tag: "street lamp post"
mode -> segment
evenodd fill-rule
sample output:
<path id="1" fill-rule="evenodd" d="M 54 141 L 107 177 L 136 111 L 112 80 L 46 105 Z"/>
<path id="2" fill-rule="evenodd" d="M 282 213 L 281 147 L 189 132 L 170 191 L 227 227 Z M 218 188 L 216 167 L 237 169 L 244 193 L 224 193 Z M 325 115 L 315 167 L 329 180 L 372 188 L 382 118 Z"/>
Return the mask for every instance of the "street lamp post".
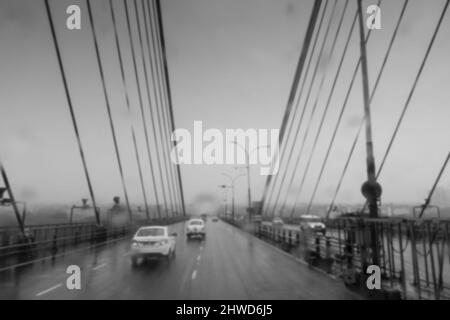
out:
<path id="1" fill-rule="evenodd" d="M 234 186 L 235 182 L 239 177 L 244 176 L 244 174 L 240 174 L 234 177 L 226 173 L 222 173 L 222 175 L 223 175 L 230 179 L 231 184 L 229 186 L 225 185 L 220 186 L 223 188 L 231 188 L 232 192 L 232 219 L 234 222 L 235 216 L 235 197 Z"/>
<path id="2" fill-rule="evenodd" d="M 224 188 L 224 200 L 223 198 L 224 204 L 224 216 L 226 219 L 228 207 L 228 191 L 227 193 L 228 189 L 226 188 Z"/>
<path id="3" fill-rule="evenodd" d="M 250 162 L 249 158 L 250 158 L 248 150 L 236 141 L 233 141 L 234 144 L 241 148 L 242 148 L 245 153 L 246 163 L 245 168 L 246 166 L 247 176 L 247 190 L 248 204 L 248 208 L 250 214 L 251 206 L 251 183 L 250 178 L 251 180 L 250 173 Z M 256 150 L 252 150 L 252 152 L 254 151 Z"/>
<path id="4" fill-rule="evenodd" d="M 219 188 L 223 188 L 225 191 L 226 192 L 228 188 L 229 189 L 232 189 L 232 208 L 234 208 L 234 190 L 232 185 L 227 185 L 223 184 L 225 185 L 219 185 Z M 224 214 L 225 218 L 227 218 L 228 204 L 228 198 L 226 193 L 225 194 L 224 200 L 225 204 L 224 209 Z M 232 214 L 234 214 L 233 212 Z"/>
<path id="5" fill-rule="evenodd" d="M 251 215 L 252 206 L 251 189 L 251 183 L 250 178 L 251 180 L 250 173 L 250 155 L 261 148 L 268 148 L 269 146 L 270 145 L 259 146 L 253 149 L 249 152 L 248 149 L 240 144 L 235 140 L 231 142 L 241 148 L 245 153 L 246 159 L 246 163 L 245 167 L 247 172 L 247 185 L 248 205 L 248 210 L 250 217 Z"/>

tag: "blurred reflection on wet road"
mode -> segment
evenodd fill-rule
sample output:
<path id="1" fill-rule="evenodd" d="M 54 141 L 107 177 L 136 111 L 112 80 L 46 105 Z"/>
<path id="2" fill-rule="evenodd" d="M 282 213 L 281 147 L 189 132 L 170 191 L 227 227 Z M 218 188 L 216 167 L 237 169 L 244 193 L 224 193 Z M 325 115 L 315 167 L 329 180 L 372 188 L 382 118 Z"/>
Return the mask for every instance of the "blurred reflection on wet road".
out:
<path id="1" fill-rule="evenodd" d="M 164 260 L 148 262 L 135 269 L 132 269 L 129 254 L 130 238 L 124 239 L 96 248 L 77 251 L 51 261 L 46 261 L 13 270 L 0 272 L 0 299 L 358 299 L 357 295 L 348 290 L 341 281 L 335 280 L 306 266 L 287 254 L 256 238 L 221 221 L 214 223 L 210 219 L 207 223 L 207 236 L 205 241 L 195 240 L 187 241 L 184 232 L 184 222 L 172 227 L 177 233 L 176 258 L 170 262 Z M 66 268 L 73 263 L 81 268 L 81 290 L 67 290 L 66 285 Z"/>

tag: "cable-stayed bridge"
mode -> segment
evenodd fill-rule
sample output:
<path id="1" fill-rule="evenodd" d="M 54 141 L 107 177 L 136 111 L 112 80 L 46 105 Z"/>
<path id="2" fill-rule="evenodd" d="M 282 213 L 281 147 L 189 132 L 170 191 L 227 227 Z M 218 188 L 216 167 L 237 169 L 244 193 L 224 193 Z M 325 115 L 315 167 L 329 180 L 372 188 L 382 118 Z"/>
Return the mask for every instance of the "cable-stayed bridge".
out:
<path id="1" fill-rule="evenodd" d="M 436 46 L 448 36 L 448 0 L 443 1 L 435 21 L 427 21 L 433 31 L 422 48 L 420 63 L 410 67 L 414 72 L 393 129 L 389 134 L 386 148 L 379 159 L 375 157 L 372 121 L 374 97 L 381 94 L 381 86 L 392 54 L 397 50 L 396 41 L 414 3 L 403 0 L 387 32 L 389 39 L 375 73 L 368 47 L 376 29 L 367 29 L 363 2 L 350 0 L 343 2 L 314 0 L 307 27 L 302 36 L 302 45 L 280 127 L 279 172 L 266 178 L 261 200 L 252 203 L 249 166 L 248 171 L 248 202 L 246 215 L 235 214 L 234 186 L 221 186 L 233 192 L 232 213 L 225 209 L 218 222 L 206 217 L 206 237 L 199 241 L 188 241 L 185 225 L 190 216 L 199 216 L 202 212 L 190 212 L 185 204 L 184 183 L 180 166 L 173 161 L 175 143 L 170 136 L 177 127 L 169 75 L 170 63 L 167 57 L 162 8 L 160 0 L 105 0 L 112 26 L 110 48 L 114 53 L 124 112 L 138 119 L 126 128 L 135 163 L 133 169 L 124 165 L 117 121 L 111 106 L 113 93 L 108 83 L 108 72 L 99 38 L 102 30 L 98 24 L 92 0 L 86 0 L 86 16 L 92 41 L 95 73 L 99 80 L 114 157 L 121 185 L 120 196 L 115 196 L 111 207 L 102 206 L 96 197 L 97 192 L 85 146 L 86 140 L 81 129 L 73 90 L 55 15 L 54 1 L 43 0 L 42 5 L 48 24 L 48 34 L 75 141 L 88 197 L 70 207 L 70 216 L 62 223 L 30 223 L 25 202 L 15 196 L 18 185 L 7 169 L 15 163 L 1 163 L 0 205 L 16 218 L 17 226 L 0 227 L 0 299 L 331 299 L 450 299 L 450 221 L 441 208 L 433 205 L 433 197 L 446 172 L 450 156 L 449 150 L 439 150 L 440 159 L 424 202 L 419 200 L 409 216 L 395 217 L 382 211 L 382 173 L 406 121 L 411 103 Z M 136 268 L 131 263 L 131 238 L 140 226 L 167 226 L 176 233 L 176 254 L 173 258 Z M 317 217 L 318 189 L 328 180 L 327 173 L 352 92 L 361 89 L 361 108 L 363 115 L 357 122 L 357 129 L 350 142 L 323 216 Z M 363 141 L 367 179 L 354 189 L 361 193 L 361 207 L 344 213 L 339 207 L 337 201 L 359 143 Z M 68 290 L 66 268 L 73 265 L 81 267 L 81 290 Z M 132 169 L 139 178 L 139 203 L 133 203 L 127 178 Z M 367 284 L 372 266 L 379 267 L 381 288 L 370 289 Z M 349 50 L 355 43 L 358 49 L 357 58 L 351 61 Z M 352 72 L 350 79 L 344 78 L 343 71 L 350 63 Z M 339 102 L 335 95 L 343 87 L 344 100 Z M 324 132 L 324 126 L 332 122 L 332 131 Z M 323 155 L 318 155 L 318 145 L 325 145 Z M 310 168 L 316 161 L 319 165 L 316 173 Z M 329 57 L 337 59 L 336 67 L 331 65 Z M 329 112 L 334 109 L 338 117 L 330 118 Z M 383 1 L 379 0 L 376 6 L 383 7 Z M 307 193 L 309 199 L 301 201 Z"/>

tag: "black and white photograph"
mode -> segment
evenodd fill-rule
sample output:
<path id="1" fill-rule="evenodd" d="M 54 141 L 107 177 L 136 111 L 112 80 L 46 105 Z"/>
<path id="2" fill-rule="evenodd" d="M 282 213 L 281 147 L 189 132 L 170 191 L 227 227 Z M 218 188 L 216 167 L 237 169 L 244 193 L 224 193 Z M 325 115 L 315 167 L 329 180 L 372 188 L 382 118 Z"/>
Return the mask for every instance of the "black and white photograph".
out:
<path id="1" fill-rule="evenodd" d="M 450 300 L 450 0 L 0 0 L 0 300 L 145 300 L 172 301 L 171 307 L 150 303 L 149 308 L 175 318 L 278 317 L 282 312 L 281 302 L 307 300 Z"/>

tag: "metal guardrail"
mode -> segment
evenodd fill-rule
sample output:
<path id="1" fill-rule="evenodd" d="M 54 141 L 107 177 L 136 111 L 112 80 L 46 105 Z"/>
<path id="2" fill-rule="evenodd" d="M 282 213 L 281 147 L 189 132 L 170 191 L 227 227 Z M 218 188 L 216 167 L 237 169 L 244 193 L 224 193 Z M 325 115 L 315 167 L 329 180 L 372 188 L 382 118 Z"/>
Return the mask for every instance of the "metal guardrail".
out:
<path id="1" fill-rule="evenodd" d="M 375 230 L 378 246 L 379 266 L 382 272 L 384 287 L 391 289 L 398 290 L 404 298 L 433 299 L 450 299 L 450 220 L 430 219 L 426 220 L 418 219 L 347 219 L 331 220 L 327 222 L 327 235 L 315 239 L 322 248 L 327 240 L 335 245 L 338 251 L 336 257 L 340 259 L 340 264 L 343 269 L 355 269 L 360 273 L 365 273 L 367 266 L 373 263 L 371 231 Z"/>
<path id="2" fill-rule="evenodd" d="M 143 225 L 168 225 L 183 221 L 187 219 L 186 217 L 174 217 L 176 218 L 156 219 L 148 221 L 136 221 L 135 223 L 120 226 L 106 225 L 100 227 L 94 224 L 90 223 L 55 224 L 41 225 L 30 225 L 25 228 L 25 236 L 18 227 L 0 227 L 0 271 L 4 271 L 10 269 L 20 266 L 31 264 L 35 261 L 38 261 L 56 256 L 67 249 L 76 248 L 80 245 L 85 244 L 94 245 L 100 243 L 106 243 L 108 239 L 116 239 L 131 234 L 139 227 Z"/>
<path id="3" fill-rule="evenodd" d="M 424 219 L 397 219 L 393 218 L 379 219 L 353 218 L 340 218 L 326 221 L 326 234 L 317 233 L 309 230 L 301 230 L 298 225 L 273 226 L 270 222 L 263 222 L 255 224 L 254 232 L 257 236 L 280 246 L 295 255 L 299 256 L 309 263 L 340 277 L 349 285 L 365 285 L 367 267 L 373 263 L 371 232 L 375 231 L 378 248 L 379 265 L 382 275 L 382 286 L 385 291 L 404 299 L 450 299 L 450 220 Z M 240 228 L 240 223 L 224 220 Z"/>

